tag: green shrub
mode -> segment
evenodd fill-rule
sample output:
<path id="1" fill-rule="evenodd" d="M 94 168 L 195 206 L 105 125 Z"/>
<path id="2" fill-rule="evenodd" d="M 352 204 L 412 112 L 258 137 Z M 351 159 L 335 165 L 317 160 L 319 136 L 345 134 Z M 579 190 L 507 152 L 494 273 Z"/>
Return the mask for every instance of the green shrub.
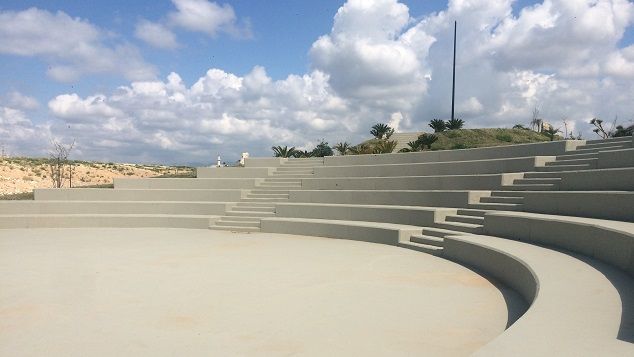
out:
<path id="1" fill-rule="evenodd" d="M 513 141 L 513 137 L 510 134 L 506 133 L 501 133 L 496 135 L 496 139 L 500 141 L 507 142 L 511 142 Z"/>

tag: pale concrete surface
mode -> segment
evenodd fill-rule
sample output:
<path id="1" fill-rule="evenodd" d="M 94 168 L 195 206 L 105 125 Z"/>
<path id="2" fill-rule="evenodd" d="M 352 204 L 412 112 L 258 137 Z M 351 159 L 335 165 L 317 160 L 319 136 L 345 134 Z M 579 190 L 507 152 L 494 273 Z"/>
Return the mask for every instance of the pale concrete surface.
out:
<path id="1" fill-rule="evenodd" d="M 427 355 L 458 356 L 470 354 L 500 334 L 507 324 L 508 314 L 505 301 L 522 301 L 517 295 L 496 288 L 491 282 L 461 266 L 442 259 L 400 248 L 354 241 L 274 234 L 239 234 L 217 231 L 174 229 L 8 229 L 0 231 L 0 356 L 41 356 L 292 355 Z"/>

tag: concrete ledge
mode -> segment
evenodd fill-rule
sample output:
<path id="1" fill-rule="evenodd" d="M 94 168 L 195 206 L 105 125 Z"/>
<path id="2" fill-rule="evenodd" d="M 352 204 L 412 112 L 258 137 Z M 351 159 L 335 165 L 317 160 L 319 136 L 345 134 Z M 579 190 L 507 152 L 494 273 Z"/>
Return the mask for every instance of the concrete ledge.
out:
<path id="1" fill-rule="evenodd" d="M 391 245 L 396 245 L 401 241 L 407 241 L 412 234 L 421 234 L 422 228 L 412 226 L 384 223 L 334 220 L 311 219 L 293 218 L 265 218 L 261 220 L 261 232 L 294 234 L 333 238 L 354 240 Z"/>
<path id="2" fill-rule="evenodd" d="M 491 191 L 447 191 L 435 190 L 425 191 L 403 190 L 297 190 L 299 191 L 289 191 L 290 197 L 289 201 L 297 203 L 302 202 L 323 203 L 344 204 L 387 205 L 410 206 L 445 207 L 466 208 L 471 203 L 477 203 L 481 197 L 489 196 Z"/>
<path id="3" fill-rule="evenodd" d="M 499 190 L 502 185 L 508 185 L 512 184 L 514 179 L 524 178 L 522 173 L 511 173 L 509 174 L 458 175 L 424 176 L 409 176 L 375 177 L 337 178 L 328 178 L 302 179 L 302 188 L 306 189 L 337 190 L 389 190 L 464 190 L 470 189 L 477 190 Z"/>
<path id="4" fill-rule="evenodd" d="M 484 224 L 484 229 L 487 234 L 511 239 L 563 249 L 597 259 L 621 269 L 634 277 L 634 223 L 585 218 L 560 216 L 518 212 L 490 212 L 485 215 Z"/>
<path id="5" fill-rule="evenodd" d="M 613 191 L 581 192 L 574 191 L 570 192 L 560 191 L 554 191 L 542 192 L 535 191 L 523 193 L 524 197 L 522 211 L 538 213 L 606 219 L 634 222 L 634 192 Z"/>
<path id="6" fill-rule="evenodd" d="M 482 160 L 437 162 L 423 163 L 393 164 L 360 165 L 350 166 L 334 166 L 314 167 L 315 177 L 362 177 L 414 176 L 457 175 L 490 174 L 495 174 L 534 171 L 535 166 L 544 166 L 546 162 L 553 161 L 556 157 L 544 156 L 539 156 L 535 157 L 526 157 Z"/>
<path id="7" fill-rule="evenodd" d="M 225 210 L 233 204 L 228 202 L 194 202 L 164 201 L 54 201 L 43 200 L 39 201 L 0 201 L 0 214 L 116 214 L 148 214 L 187 215 L 220 215 L 224 214 Z"/>
<path id="8" fill-rule="evenodd" d="M 443 161 L 460 161 L 479 160 L 498 159 L 531 156 L 556 156 L 575 149 L 578 146 L 586 143 L 582 140 L 576 141 L 566 140 L 549 142 L 511 145 L 499 147 L 475 148 L 471 149 L 436 151 L 432 151 L 409 153 L 401 153 L 388 155 L 384 154 L 335 156 L 324 158 L 324 166 L 330 166 L 367 165 L 409 163 L 440 162 Z"/>
<path id="9" fill-rule="evenodd" d="M 275 169 L 266 167 L 261 168 L 235 167 L 231 167 L 211 168 L 203 167 L 196 169 L 197 174 L 197 178 L 265 178 Z"/>
<path id="10" fill-rule="evenodd" d="M 114 178 L 114 187 L 117 189 L 248 189 L 252 188 L 264 179 L 250 178 L 245 179 L 239 178 L 211 178 L 207 179 L 201 178 L 148 178 L 144 179 Z"/>
<path id="11" fill-rule="evenodd" d="M 599 152 L 598 168 L 607 168 L 630 167 L 634 167 L 634 147 L 629 149 L 603 151 Z"/>
<path id="12" fill-rule="evenodd" d="M 360 205 L 332 204 L 298 203 L 278 203 L 276 206 L 276 218 L 288 217 L 293 218 L 301 218 L 335 220 L 363 221 L 389 223 L 419 226 L 432 226 L 436 221 L 443 220 L 447 215 L 456 214 L 457 209 L 428 207 L 402 206 Z"/>
<path id="13" fill-rule="evenodd" d="M 612 190 L 634 191 L 634 167 L 625 168 L 602 169 L 578 171 L 568 171 L 560 173 L 556 176 L 562 178 L 559 186 L 560 190 L 573 191 Z"/>
<path id="14" fill-rule="evenodd" d="M 158 227 L 208 229 L 211 221 L 219 218 L 219 216 L 197 215 L 162 215 L 140 214 L 37 214 L 33 215 L 0 215 L 0 228 L 4 229 L 17 228 L 70 228 L 93 227 L 136 228 Z"/>
<path id="15" fill-rule="evenodd" d="M 203 201 L 232 202 L 239 201 L 242 196 L 243 191 L 235 189 L 223 190 L 219 189 L 215 190 L 189 189 L 167 189 L 163 190 L 145 189 L 34 189 L 34 196 L 35 200 L 77 200 L 100 201 Z"/>
<path id="16" fill-rule="evenodd" d="M 276 157 L 272 158 L 245 158 L 245 168 L 272 167 L 277 167 L 281 166 L 285 162 L 289 160 L 285 158 L 281 158 Z"/>
<path id="17" fill-rule="evenodd" d="M 618 340 L 623 311 L 630 311 L 631 306 L 622 307 L 621 293 L 629 303 L 634 284 L 627 275 L 591 260 L 581 260 L 566 254 L 529 244 L 488 236 L 455 236 L 445 238 L 444 256 L 461 263 L 473 266 L 515 288 L 532 304 L 527 312 L 501 335 L 476 352 L 473 356 L 622 356 L 634 354 L 634 344 Z"/>

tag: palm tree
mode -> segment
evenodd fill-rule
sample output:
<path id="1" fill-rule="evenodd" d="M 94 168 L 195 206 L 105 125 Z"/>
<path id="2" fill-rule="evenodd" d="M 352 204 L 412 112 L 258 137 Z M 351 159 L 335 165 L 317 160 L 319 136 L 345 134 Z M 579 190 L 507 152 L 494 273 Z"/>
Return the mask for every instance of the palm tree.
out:
<path id="1" fill-rule="evenodd" d="M 356 155 L 363 154 L 368 154 L 372 152 L 372 147 L 368 144 L 366 143 L 362 143 L 355 146 L 350 147 L 349 150 L 350 154 Z"/>
<path id="2" fill-rule="evenodd" d="M 419 141 L 422 148 L 426 147 L 431 150 L 431 145 L 438 140 L 438 136 L 434 134 L 429 134 L 425 133 L 421 135 L 420 135 L 417 140 L 418 141 Z"/>
<path id="3" fill-rule="evenodd" d="M 415 152 L 422 151 L 422 149 L 423 149 L 420 141 L 416 140 L 415 141 L 411 141 L 406 144 L 410 147 L 406 148 L 402 148 L 399 152 Z"/>
<path id="4" fill-rule="evenodd" d="M 341 155 L 346 155 L 348 152 L 350 148 L 350 144 L 347 142 L 341 142 L 332 147 Z"/>
<path id="5" fill-rule="evenodd" d="M 541 130 L 543 131 L 541 132 L 548 137 L 549 137 L 551 141 L 554 141 L 556 134 L 561 132 L 560 128 L 554 129 L 556 128 L 550 127 L 546 129 Z"/>
<path id="6" fill-rule="evenodd" d="M 294 154 L 292 155 L 296 158 L 309 158 L 314 156 L 312 151 L 302 150 L 295 150 Z"/>
<path id="7" fill-rule="evenodd" d="M 393 152 L 397 145 L 397 141 L 393 140 L 390 141 L 386 140 L 381 140 L 374 146 L 373 151 L 374 154 L 378 154 L 391 153 Z"/>
<path id="8" fill-rule="evenodd" d="M 293 157 L 297 151 L 294 147 L 288 148 L 288 146 L 272 146 L 273 154 L 274 152 L 274 157 L 280 157 L 284 158 Z"/>
<path id="9" fill-rule="evenodd" d="M 464 125 L 465 124 L 464 120 L 463 120 L 459 118 L 454 118 L 449 120 L 445 123 L 448 130 L 456 130 L 461 129 Z"/>
<path id="10" fill-rule="evenodd" d="M 434 128 L 434 132 L 442 132 L 446 130 L 446 123 L 442 120 L 438 119 L 434 119 L 430 121 L 429 125 L 433 130 Z"/>
<path id="11" fill-rule="evenodd" d="M 322 139 L 320 143 L 312 150 L 312 157 L 316 157 L 333 156 L 333 152 L 332 149 L 324 139 Z"/>
<path id="12" fill-rule="evenodd" d="M 394 129 L 387 125 L 382 123 L 379 123 L 372 126 L 372 131 L 371 129 L 370 134 L 374 136 L 375 138 L 380 140 L 384 138 L 387 139 L 394 133 Z"/>

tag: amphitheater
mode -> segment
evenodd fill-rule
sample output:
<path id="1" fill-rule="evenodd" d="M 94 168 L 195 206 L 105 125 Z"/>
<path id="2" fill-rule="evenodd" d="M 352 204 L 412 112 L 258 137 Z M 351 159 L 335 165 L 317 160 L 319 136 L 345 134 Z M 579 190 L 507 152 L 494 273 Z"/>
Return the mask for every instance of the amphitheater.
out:
<path id="1" fill-rule="evenodd" d="M 634 152 L 632 136 L 603 140 L 559 141 L 478 149 L 300 159 L 250 158 L 242 168 L 199 168 L 195 179 L 115 179 L 114 189 L 37 189 L 33 201 L 0 202 L 0 355 L 333 355 L 634 356 Z"/>

